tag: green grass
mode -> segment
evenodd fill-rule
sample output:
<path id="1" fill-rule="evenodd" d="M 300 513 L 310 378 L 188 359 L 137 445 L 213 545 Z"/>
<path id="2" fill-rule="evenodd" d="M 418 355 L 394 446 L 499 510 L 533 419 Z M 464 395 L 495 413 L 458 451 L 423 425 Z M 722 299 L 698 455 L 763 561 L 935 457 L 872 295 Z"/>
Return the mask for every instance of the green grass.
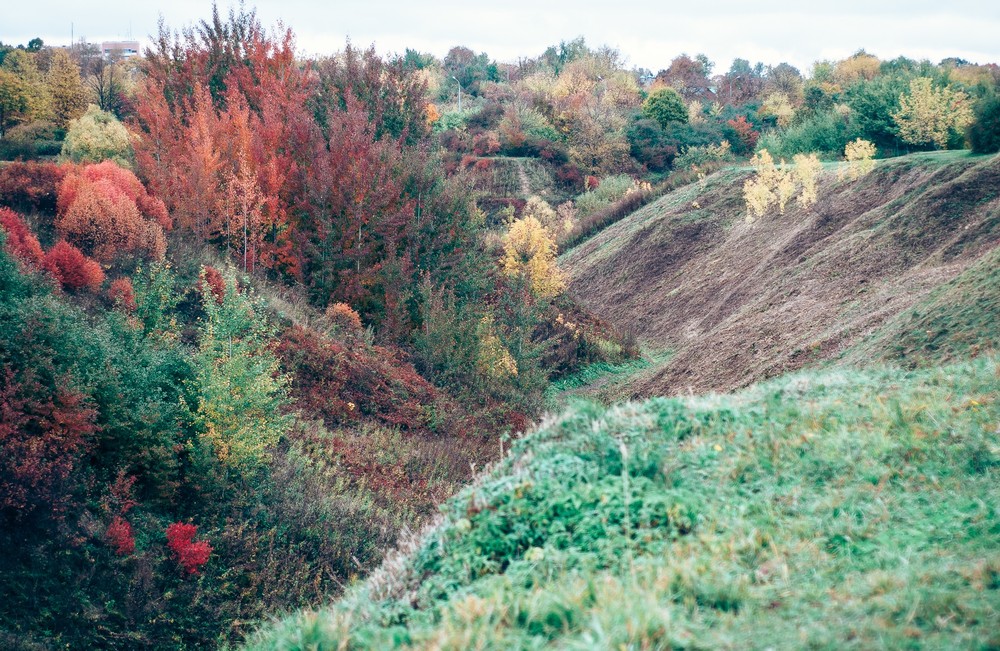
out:
<path id="1" fill-rule="evenodd" d="M 846 353 L 845 358 L 854 361 L 878 356 L 912 365 L 923 365 L 962 358 L 981 352 L 995 352 L 1000 344 L 1000 247 L 988 253 L 952 280 L 938 287 L 912 308 L 891 321 L 872 336 Z"/>
<path id="2" fill-rule="evenodd" d="M 735 394 L 678 399 L 659 398 L 609 407 L 579 401 L 520 441 L 498 467 L 444 505 L 440 523 L 329 609 L 296 614 L 261 631 L 249 644 L 252 649 L 423 648 L 448 649 L 745 649 L 996 648 L 1000 643 L 1000 360 L 982 357 L 964 364 L 908 372 L 892 368 L 801 373 L 764 383 Z"/>
<path id="3" fill-rule="evenodd" d="M 620 379 L 631 375 L 638 371 L 650 368 L 655 362 L 651 359 L 645 356 L 618 364 L 603 362 L 591 364 L 573 374 L 554 381 L 547 387 L 544 398 L 546 407 L 550 409 L 565 406 L 568 395 L 575 390 L 606 382 L 613 379 Z"/>

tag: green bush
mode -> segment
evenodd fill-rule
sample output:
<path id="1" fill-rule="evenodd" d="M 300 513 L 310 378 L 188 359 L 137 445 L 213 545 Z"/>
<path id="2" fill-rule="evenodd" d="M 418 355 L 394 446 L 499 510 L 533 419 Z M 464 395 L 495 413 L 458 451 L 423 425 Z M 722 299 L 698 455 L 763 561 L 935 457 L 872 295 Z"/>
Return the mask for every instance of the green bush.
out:
<path id="1" fill-rule="evenodd" d="M 11 128 L 0 142 L 0 158 L 8 160 L 20 159 L 29 160 L 44 156 L 54 156 L 60 154 L 65 131 L 56 127 L 54 123 L 43 121 L 37 121 L 24 124 Z"/>
<path id="2" fill-rule="evenodd" d="M 791 159 L 795 154 L 815 152 L 826 158 L 837 158 L 843 151 L 847 143 L 857 137 L 857 130 L 850 120 L 835 110 L 831 110 L 816 115 L 792 126 L 783 132 L 771 132 L 762 136 L 757 144 L 757 150 L 767 149 L 775 159 Z"/>
<path id="3" fill-rule="evenodd" d="M 84 115 L 70 122 L 66 138 L 62 146 L 62 155 L 76 163 L 87 162 L 97 163 L 106 160 L 112 160 L 127 168 L 131 168 L 133 153 L 130 134 L 123 124 L 112 114 L 101 110 L 96 105 L 90 105 Z"/>

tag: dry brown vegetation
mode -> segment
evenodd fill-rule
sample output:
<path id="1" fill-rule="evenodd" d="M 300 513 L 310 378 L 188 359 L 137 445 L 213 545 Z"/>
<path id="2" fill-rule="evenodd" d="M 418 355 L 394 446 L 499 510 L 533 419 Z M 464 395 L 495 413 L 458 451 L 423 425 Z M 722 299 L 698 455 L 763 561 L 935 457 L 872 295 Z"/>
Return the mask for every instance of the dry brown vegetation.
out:
<path id="1" fill-rule="evenodd" d="M 883 162 L 869 175 L 857 181 L 838 181 L 827 171 L 819 187 L 819 203 L 807 210 L 797 206 L 746 225 L 740 189 L 747 170 L 723 170 L 705 181 L 681 189 L 623 219 L 563 256 L 561 263 L 569 275 L 571 292 L 610 322 L 632 326 L 646 346 L 675 352 L 668 360 L 637 378 L 628 391 L 636 396 L 730 389 L 840 355 L 989 252 L 1000 242 L 1000 159 L 954 155 L 922 155 Z"/>

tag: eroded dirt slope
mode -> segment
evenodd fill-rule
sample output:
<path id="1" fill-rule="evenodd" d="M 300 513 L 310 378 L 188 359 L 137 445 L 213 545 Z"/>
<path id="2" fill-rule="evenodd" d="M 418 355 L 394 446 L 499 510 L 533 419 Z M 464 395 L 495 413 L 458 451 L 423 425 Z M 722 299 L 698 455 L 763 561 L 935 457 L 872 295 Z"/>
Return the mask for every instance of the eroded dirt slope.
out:
<path id="1" fill-rule="evenodd" d="M 600 316 L 633 329 L 648 346 L 675 351 L 668 361 L 639 377 L 629 389 L 634 396 L 729 389 L 838 356 L 956 276 L 1000 244 L 1000 157 L 970 157 L 951 153 L 915 155 L 881 162 L 871 174 L 857 181 L 838 180 L 834 171 L 826 169 L 818 203 L 806 211 L 792 204 L 783 215 L 774 214 L 746 224 L 741 189 L 749 171 L 726 170 L 670 194 L 617 223 L 565 254 L 560 261 L 571 277 L 570 290 Z"/>

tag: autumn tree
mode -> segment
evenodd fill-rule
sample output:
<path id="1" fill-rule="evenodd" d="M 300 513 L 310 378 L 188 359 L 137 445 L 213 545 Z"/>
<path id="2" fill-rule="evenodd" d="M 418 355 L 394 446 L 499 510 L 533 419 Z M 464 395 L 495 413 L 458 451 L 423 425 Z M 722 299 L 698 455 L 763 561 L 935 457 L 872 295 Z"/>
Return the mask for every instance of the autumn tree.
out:
<path id="1" fill-rule="evenodd" d="M 964 92 L 946 87 L 934 88 L 932 79 L 928 77 L 920 77 L 910 81 L 909 93 L 899 95 L 899 110 L 891 114 L 899 130 L 900 137 L 906 142 L 916 145 L 932 145 L 940 149 L 947 149 L 949 138 L 953 135 L 962 133 L 974 120 L 971 103 L 968 97 Z"/>
<path id="2" fill-rule="evenodd" d="M 23 98 L 24 106 L 21 110 L 20 121 L 46 120 L 51 118 L 52 106 L 50 92 L 44 77 L 38 68 L 35 53 L 24 50 L 15 50 L 6 57 L 0 69 L 14 76 L 12 84 L 16 83 Z"/>
<path id="3" fill-rule="evenodd" d="M 676 90 L 684 100 L 711 100 L 714 96 L 710 89 L 711 84 L 710 79 L 711 73 L 714 66 L 704 54 L 699 54 L 694 59 L 684 53 L 672 60 L 668 68 L 659 72 L 653 82 L 654 86 L 662 85 Z"/>
<path id="4" fill-rule="evenodd" d="M 22 120 L 28 106 L 27 100 L 21 80 L 13 73 L 0 67 L 0 139 L 4 136 L 9 128 Z"/>
<path id="5" fill-rule="evenodd" d="M 85 112 L 87 105 L 87 95 L 86 90 L 81 79 L 79 66 L 74 62 L 64 50 L 58 49 L 53 52 L 46 78 L 46 83 L 50 97 L 53 120 L 59 127 L 66 127 L 70 121 L 79 117 Z"/>
<path id="6" fill-rule="evenodd" d="M 875 163 L 874 158 L 877 150 L 874 144 L 864 139 L 859 138 L 846 144 L 844 156 L 847 166 L 846 172 L 842 169 L 839 174 L 845 173 L 853 180 L 855 180 L 870 173 L 874 168 Z"/>
<path id="7" fill-rule="evenodd" d="M 540 298 L 547 298 L 558 294 L 565 286 L 565 278 L 556 263 L 556 245 L 552 237 L 536 217 L 529 216 L 513 222 L 503 239 L 504 254 L 501 260 L 501 267 L 506 275 L 523 280 L 534 295 Z"/>

